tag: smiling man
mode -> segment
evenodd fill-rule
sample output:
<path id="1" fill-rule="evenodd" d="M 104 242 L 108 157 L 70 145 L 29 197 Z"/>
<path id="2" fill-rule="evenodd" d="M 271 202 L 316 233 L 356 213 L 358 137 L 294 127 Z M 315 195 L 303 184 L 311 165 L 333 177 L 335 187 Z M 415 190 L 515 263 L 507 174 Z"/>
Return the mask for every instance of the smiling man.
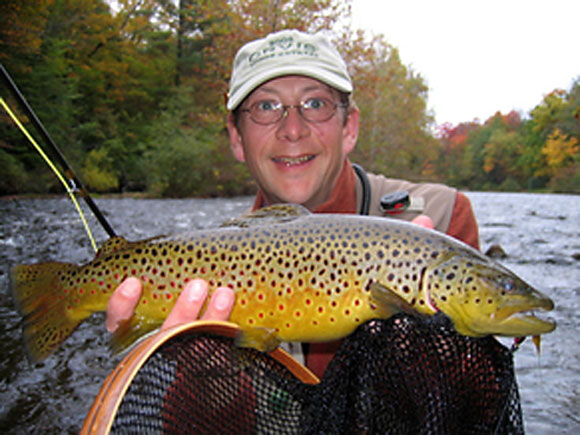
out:
<path id="1" fill-rule="evenodd" d="M 237 159 L 246 163 L 250 172 L 257 182 L 266 203 L 299 203 L 312 210 L 328 201 L 345 163 L 345 156 L 354 148 L 358 133 L 358 110 L 344 105 L 341 101 L 339 92 L 318 80 L 308 77 L 292 75 L 273 79 L 260 86 L 229 116 L 228 127 L 232 150 Z"/>
<path id="2" fill-rule="evenodd" d="M 352 99 L 353 85 L 344 61 L 326 36 L 322 34 L 308 34 L 293 30 L 283 30 L 247 44 L 240 49 L 234 60 L 227 105 L 229 112 L 227 123 L 232 152 L 237 159 L 245 163 L 259 186 L 254 209 L 277 203 L 298 203 L 315 212 L 385 215 L 380 201 L 384 195 L 405 190 L 415 199 L 413 207 L 393 217 L 408 220 L 444 232 L 478 248 L 478 231 L 469 200 L 456 190 L 437 184 L 418 184 L 365 173 L 351 164 L 347 156 L 356 146 L 359 126 L 359 112 Z M 192 279 L 185 287 L 163 327 L 168 327 L 198 318 L 209 292 L 207 281 Z M 110 298 L 107 322 L 108 329 L 113 332 L 121 322 L 132 315 L 141 293 L 141 282 L 135 278 L 127 278 Z M 234 303 L 234 293 L 230 288 L 222 287 L 213 291 L 207 308 L 203 314 L 204 319 L 227 320 Z M 306 365 L 319 376 L 323 373 L 338 343 L 311 344 L 306 349 Z"/>

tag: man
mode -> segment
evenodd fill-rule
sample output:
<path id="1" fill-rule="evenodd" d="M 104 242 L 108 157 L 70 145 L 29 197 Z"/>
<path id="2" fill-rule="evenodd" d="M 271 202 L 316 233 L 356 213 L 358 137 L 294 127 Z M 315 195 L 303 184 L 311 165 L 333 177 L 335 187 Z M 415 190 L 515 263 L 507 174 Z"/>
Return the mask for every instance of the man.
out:
<path id="1" fill-rule="evenodd" d="M 310 35 L 293 30 L 285 30 L 247 44 L 240 49 L 234 61 L 227 106 L 230 112 L 227 123 L 232 152 L 238 160 L 246 163 L 259 188 L 253 209 L 276 203 L 299 203 L 314 212 L 337 213 L 358 213 L 363 205 L 366 189 L 370 189 L 369 214 L 381 215 L 380 198 L 385 194 L 405 189 L 421 204 L 417 211 L 408 211 L 396 216 L 446 233 L 478 248 L 478 230 L 469 201 L 463 194 L 442 185 L 410 183 L 355 171 L 346 156 L 354 148 L 358 137 L 359 112 L 352 100 L 353 87 L 344 62 L 327 38 L 321 34 Z M 197 319 L 209 291 L 206 281 L 193 279 L 184 289 L 162 328 Z M 120 285 L 109 301 L 107 324 L 109 331 L 114 331 L 119 322 L 131 316 L 141 294 L 141 283 L 135 278 L 129 278 Z M 234 294 L 231 289 L 223 287 L 215 290 L 202 319 L 227 320 L 234 302 Z M 310 344 L 306 357 L 306 365 L 319 376 L 323 373 L 338 344 Z"/>

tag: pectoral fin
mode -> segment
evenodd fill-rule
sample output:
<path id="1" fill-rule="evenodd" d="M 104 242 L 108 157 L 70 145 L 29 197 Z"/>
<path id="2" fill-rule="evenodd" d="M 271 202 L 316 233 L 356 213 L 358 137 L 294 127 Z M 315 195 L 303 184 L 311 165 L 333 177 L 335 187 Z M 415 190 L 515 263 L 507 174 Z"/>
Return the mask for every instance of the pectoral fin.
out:
<path id="1" fill-rule="evenodd" d="M 379 307 L 383 314 L 384 318 L 386 318 L 401 312 L 417 314 L 417 311 L 404 299 L 392 290 L 380 283 L 376 282 L 370 286 L 371 294 L 371 298 Z"/>
<path id="2" fill-rule="evenodd" d="M 244 329 L 239 332 L 235 339 L 235 343 L 238 347 L 253 348 L 262 351 L 268 352 L 273 350 L 278 347 L 281 341 L 278 338 L 275 330 L 268 328 L 250 328 L 248 329 Z"/>
<path id="3" fill-rule="evenodd" d="M 118 354 L 126 351 L 134 346 L 139 342 L 157 331 L 161 327 L 162 321 L 159 319 L 154 319 L 135 314 L 130 319 L 120 323 L 117 329 L 112 335 L 110 343 L 111 348 L 114 354 Z"/>

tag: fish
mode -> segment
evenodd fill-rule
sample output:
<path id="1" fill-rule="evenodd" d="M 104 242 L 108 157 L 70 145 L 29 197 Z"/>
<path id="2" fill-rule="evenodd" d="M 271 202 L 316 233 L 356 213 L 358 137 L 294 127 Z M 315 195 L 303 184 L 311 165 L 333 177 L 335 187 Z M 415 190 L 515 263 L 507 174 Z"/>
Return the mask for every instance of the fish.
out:
<path id="1" fill-rule="evenodd" d="M 345 337 L 367 320 L 389 317 L 402 311 L 430 315 L 441 312 L 448 316 L 459 333 L 471 337 L 498 335 L 511 337 L 538 336 L 555 330 L 556 322 L 536 316 L 535 311 L 551 311 L 554 305 L 551 299 L 530 286 L 508 269 L 469 246 L 444 234 L 403 221 L 387 218 L 340 214 L 314 214 L 299 205 L 284 204 L 267 207 L 228 221 L 220 227 L 134 241 L 115 236 L 104 243 L 93 260 L 83 266 L 59 261 L 15 266 L 11 270 L 12 295 L 23 317 L 23 336 L 31 361 L 45 360 L 92 313 L 106 310 L 108 300 L 115 288 L 129 276 L 137 277 L 143 282 L 143 293 L 134 315 L 112 335 L 113 352 L 120 352 L 160 327 L 187 282 L 195 277 L 208 280 L 211 290 L 221 286 L 232 287 L 236 295 L 230 321 L 239 326 L 238 346 L 271 351 L 283 341 L 314 342 L 332 341 Z"/>

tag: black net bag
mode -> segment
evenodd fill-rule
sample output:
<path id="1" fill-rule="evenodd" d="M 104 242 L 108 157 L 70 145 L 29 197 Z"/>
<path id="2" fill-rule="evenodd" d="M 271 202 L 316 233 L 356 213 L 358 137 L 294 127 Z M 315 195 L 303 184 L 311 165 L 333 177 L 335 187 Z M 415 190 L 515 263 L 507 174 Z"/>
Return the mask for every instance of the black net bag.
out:
<path id="1" fill-rule="evenodd" d="M 398 315 L 386 320 L 374 320 L 363 325 L 345 340 L 319 383 L 313 375 L 281 350 L 269 354 L 250 349 L 239 349 L 234 344 L 235 326 L 223 323 L 194 323 L 155 337 L 153 343 L 144 342 L 123 360 L 106 381 L 85 422 L 83 433 L 185 433 L 210 434 L 249 433 L 282 434 L 386 433 L 399 434 L 438 433 L 453 434 L 490 434 L 523 433 L 521 410 L 511 352 L 492 338 L 472 339 L 457 334 L 444 316 L 428 318 L 405 315 Z"/>

